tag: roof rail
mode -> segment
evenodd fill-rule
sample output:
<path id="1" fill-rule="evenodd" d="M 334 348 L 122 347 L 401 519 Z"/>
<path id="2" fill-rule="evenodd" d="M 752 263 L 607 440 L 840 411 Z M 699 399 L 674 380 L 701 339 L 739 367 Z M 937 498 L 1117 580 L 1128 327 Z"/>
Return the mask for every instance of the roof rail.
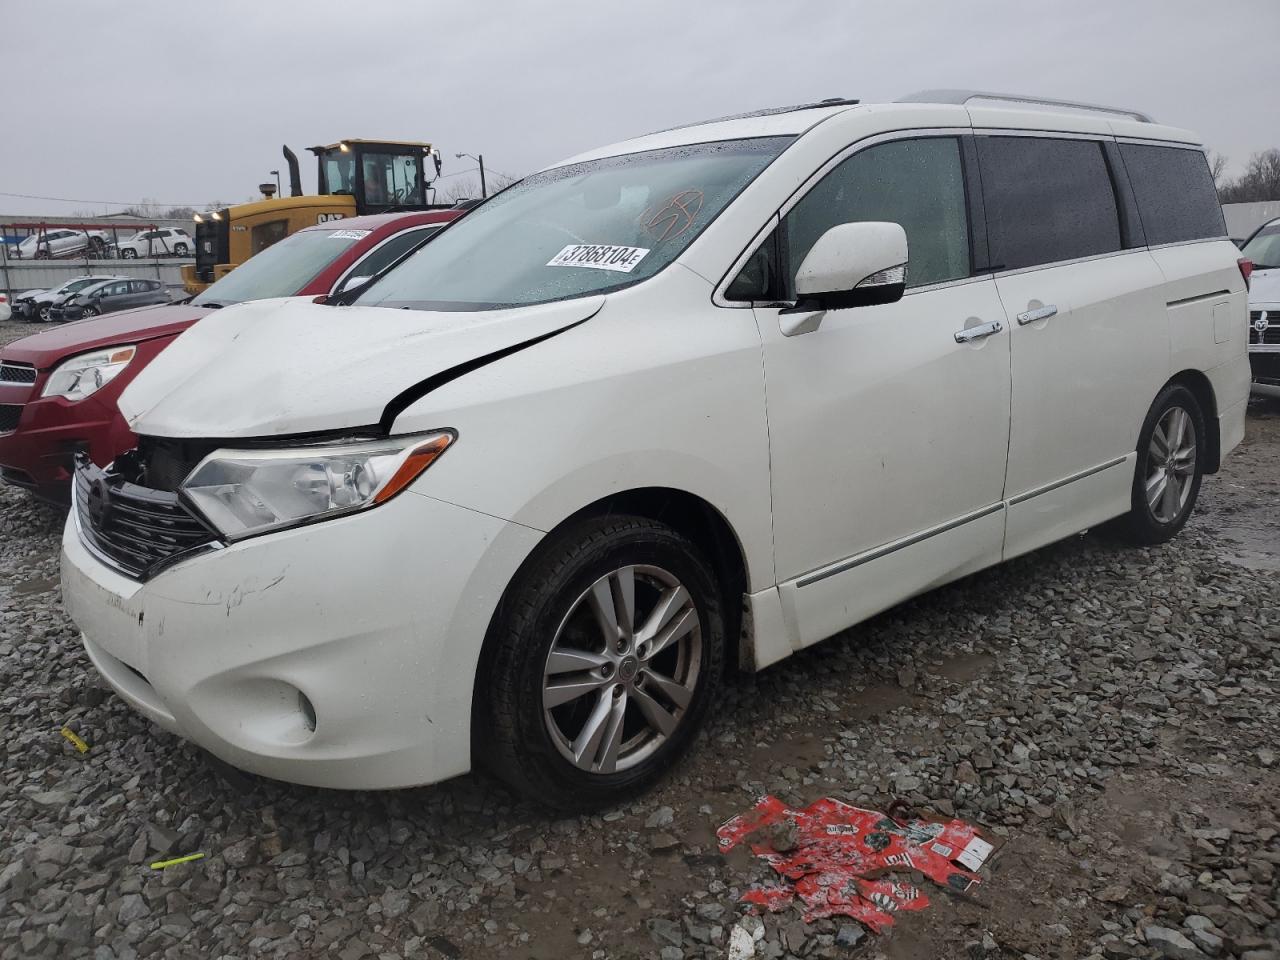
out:
<path id="1" fill-rule="evenodd" d="M 1140 111 L 1082 102 L 1035 97 L 1026 95 L 955 89 L 940 89 L 916 92 L 901 98 L 896 102 L 909 102 L 942 103 L 964 105 L 973 99 L 996 100 L 1018 103 L 1071 108 L 1131 117 L 1139 122 L 1150 123 L 1155 122 L 1151 116 Z"/>
<path id="2" fill-rule="evenodd" d="M 744 119 L 758 118 L 808 110 L 841 106 L 854 106 L 861 102 L 857 99 L 831 97 L 820 101 L 795 105 L 761 109 L 710 119 L 699 120 L 656 131 L 649 135 L 664 133 L 715 123 Z"/>

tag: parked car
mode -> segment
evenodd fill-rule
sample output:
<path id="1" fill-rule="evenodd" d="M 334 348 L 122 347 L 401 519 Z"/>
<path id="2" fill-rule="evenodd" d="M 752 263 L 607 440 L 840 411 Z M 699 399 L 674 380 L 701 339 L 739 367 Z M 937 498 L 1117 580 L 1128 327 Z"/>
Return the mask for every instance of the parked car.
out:
<path id="1" fill-rule="evenodd" d="M 1245 243 L 1241 253 L 1253 263 L 1249 304 L 1249 344 L 1248 349 L 1252 375 L 1255 382 L 1272 386 L 1280 386 L 1280 217 L 1259 227 Z"/>
<path id="2" fill-rule="evenodd" d="M 15 299 L 15 307 L 25 321 L 32 322 L 38 321 L 45 322 L 51 320 L 50 311 L 54 304 L 61 304 L 66 298 L 87 288 L 112 279 L 127 279 L 122 277 L 102 276 L 76 276 L 49 290 L 25 291 Z"/>
<path id="3" fill-rule="evenodd" d="M 1204 152 L 1191 133 L 1116 113 L 1001 108 L 956 102 L 864 106 L 841 100 L 675 129 L 586 153 L 530 176 L 488 200 L 344 306 L 275 300 L 218 313 L 189 330 L 133 381 L 118 401 L 140 442 L 106 471 L 81 458 L 63 548 L 63 597 L 95 666 L 122 698 L 159 724 L 239 767 L 278 779 L 339 788 L 382 789 L 436 781 L 482 765 L 528 795 L 561 808 L 616 803 L 655 781 L 687 747 L 715 700 L 726 666 L 759 669 L 922 591 L 1114 518 L 1136 543 L 1163 543 L 1183 528 L 1204 475 L 1242 439 L 1249 378 L 1244 339 L 1246 280 L 1223 220 Z"/>
<path id="4" fill-rule="evenodd" d="M 45 259 L 67 257 L 86 251 L 95 256 L 101 256 L 108 246 L 108 235 L 102 230 L 77 230 L 56 228 L 28 236 L 15 246 L 11 247 L 9 253 L 20 259 Z"/>
<path id="5" fill-rule="evenodd" d="M 398 259 L 460 213 L 451 210 L 345 219 L 340 229 L 328 224 L 303 230 L 263 251 L 187 303 L 117 313 L 49 330 L 0 347 L 0 478 L 52 501 L 67 501 L 72 452 L 84 449 L 96 464 L 105 465 L 138 442 L 115 406 L 120 392 L 153 358 L 187 328 L 213 310 L 261 297 L 326 295 L 351 290 Z"/>
<path id="6" fill-rule="evenodd" d="M 12 316 L 12 308 L 7 294 L 0 293 L 0 322 L 8 322 Z"/>
<path id="7" fill-rule="evenodd" d="M 182 229 L 163 228 L 141 231 L 119 242 L 116 246 L 117 256 L 123 259 L 135 259 L 141 257 L 179 256 L 184 258 L 195 251 L 195 243 L 188 233 Z"/>
<path id="8" fill-rule="evenodd" d="M 49 312 L 51 321 L 60 322 L 91 318 L 100 314 L 141 307 L 169 303 L 171 298 L 160 280 L 130 279 L 111 279 L 85 288 L 53 304 Z"/>

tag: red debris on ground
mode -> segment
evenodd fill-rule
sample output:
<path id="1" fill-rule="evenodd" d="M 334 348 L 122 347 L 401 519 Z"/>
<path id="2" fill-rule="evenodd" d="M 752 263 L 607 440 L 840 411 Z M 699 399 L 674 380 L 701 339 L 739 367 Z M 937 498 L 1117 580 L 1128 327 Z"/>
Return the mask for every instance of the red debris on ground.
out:
<path id="1" fill-rule="evenodd" d="M 837 915 L 851 916 L 879 934 L 893 924 L 893 913 L 927 908 L 929 899 L 914 885 L 882 876 L 893 870 L 914 870 L 952 891 L 963 894 L 981 881 L 977 873 L 994 848 L 975 828 L 959 820 L 895 819 L 878 812 L 862 809 L 831 798 L 820 799 L 804 809 L 792 809 L 773 796 L 763 796 L 750 812 L 730 819 L 717 832 L 721 852 L 726 852 L 773 824 L 789 821 L 795 825 L 795 846 L 781 853 L 768 842 L 752 842 L 751 850 L 791 884 L 752 888 L 741 899 L 769 912 L 781 911 L 797 897 L 804 903 L 806 921 Z"/>

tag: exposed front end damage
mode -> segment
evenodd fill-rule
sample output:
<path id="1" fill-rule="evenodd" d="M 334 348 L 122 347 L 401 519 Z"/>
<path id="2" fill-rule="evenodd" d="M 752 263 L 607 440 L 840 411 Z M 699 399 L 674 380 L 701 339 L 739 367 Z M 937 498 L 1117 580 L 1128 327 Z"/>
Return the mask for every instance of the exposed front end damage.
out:
<path id="1" fill-rule="evenodd" d="M 470 712 L 476 635 L 482 635 L 498 597 L 471 587 L 477 577 L 510 575 L 540 536 L 535 531 L 408 491 L 377 510 L 237 542 L 182 558 L 144 580 L 104 561 L 83 536 L 74 512 L 63 533 L 63 599 L 99 672 L 123 699 L 161 726 L 202 746 L 232 765 L 269 777 L 319 786 L 366 789 L 399 787 L 439 781 L 470 769 Z"/>

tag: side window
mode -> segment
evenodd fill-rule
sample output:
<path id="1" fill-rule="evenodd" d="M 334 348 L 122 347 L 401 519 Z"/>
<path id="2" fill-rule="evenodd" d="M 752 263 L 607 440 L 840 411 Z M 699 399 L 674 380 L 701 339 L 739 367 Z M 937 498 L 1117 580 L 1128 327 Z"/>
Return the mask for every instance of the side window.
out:
<path id="1" fill-rule="evenodd" d="M 1225 222 L 1206 156 L 1199 149 L 1120 143 L 1119 148 L 1136 200 L 1148 243 L 1152 245 L 1226 236 Z"/>
<path id="2" fill-rule="evenodd" d="M 425 228 L 406 231 L 391 238 L 377 247 L 354 266 L 349 273 L 349 277 L 370 277 L 382 271 L 406 252 L 416 246 L 439 229 L 438 225 Z"/>
<path id="3" fill-rule="evenodd" d="M 1122 248 L 1118 208 L 1102 144 L 1098 141 L 1031 137 L 978 136 L 977 142 L 987 220 L 991 262 L 999 269 L 1014 269 L 1118 251 Z"/>
<path id="4" fill-rule="evenodd" d="M 783 296 L 777 253 L 778 231 L 774 230 L 757 249 L 747 261 L 725 291 L 725 298 L 730 301 L 740 302 L 781 300 Z"/>
<path id="5" fill-rule="evenodd" d="M 907 233 L 909 257 L 906 282 L 909 288 L 968 276 L 970 271 L 969 238 L 960 143 L 953 136 L 902 140 L 879 144 L 858 152 L 843 161 L 801 199 L 782 221 L 786 267 L 783 273 L 784 299 L 795 299 L 794 278 L 807 253 L 826 230 L 838 224 L 861 221 L 885 221 L 899 223 Z"/>
<path id="6" fill-rule="evenodd" d="M 253 227 L 251 233 L 251 255 L 258 253 L 285 237 L 288 232 L 288 224 L 286 219 L 266 222 Z"/>
<path id="7" fill-rule="evenodd" d="M 914 287 L 967 277 L 970 273 L 970 242 L 960 144 L 954 136 L 900 140 L 879 144 L 855 153 L 832 170 L 791 209 L 780 226 L 749 259 L 726 290 L 727 300 L 795 300 L 794 278 L 806 255 L 820 236 L 832 227 L 847 222 L 884 221 L 899 223 L 907 233 L 909 256 L 906 286 Z"/>

